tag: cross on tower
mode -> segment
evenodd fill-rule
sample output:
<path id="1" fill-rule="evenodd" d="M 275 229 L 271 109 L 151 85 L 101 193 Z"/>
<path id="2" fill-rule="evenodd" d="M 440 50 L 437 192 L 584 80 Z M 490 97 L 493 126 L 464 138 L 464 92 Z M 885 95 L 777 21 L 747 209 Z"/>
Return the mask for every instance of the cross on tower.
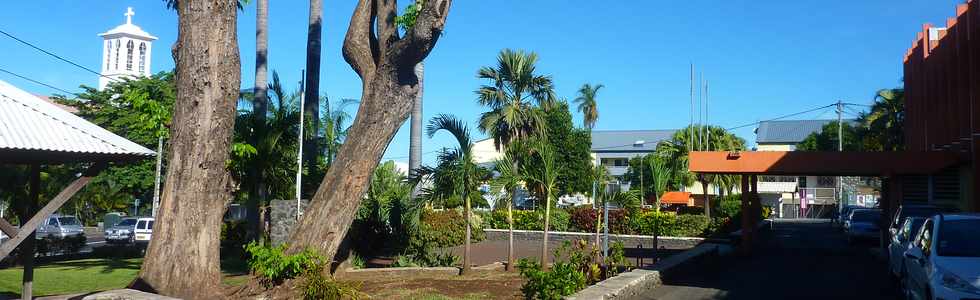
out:
<path id="1" fill-rule="evenodd" d="M 127 18 L 127 24 L 132 24 L 132 16 L 136 14 L 134 12 L 132 8 L 133 7 L 128 7 L 127 10 L 128 11 L 124 14 Z"/>

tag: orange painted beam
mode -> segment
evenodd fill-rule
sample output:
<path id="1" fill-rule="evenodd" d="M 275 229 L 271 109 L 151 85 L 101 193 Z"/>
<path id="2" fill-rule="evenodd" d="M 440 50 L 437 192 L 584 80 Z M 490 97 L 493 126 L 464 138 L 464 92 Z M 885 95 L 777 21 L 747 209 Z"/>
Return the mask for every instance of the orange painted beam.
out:
<path id="1" fill-rule="evenodd" d="M 956 154 L 947 152 L 915 152 L 911 151 L 895 152 L 856 152 L 754 151 L 737 153 L 727 152 L 691 152 L 689 158 L 689 170 L 696 173 L 733 174 L 762 174 L 777 175 L 872 176 L 914 174 L 931 174 L 960 162 Z"/>

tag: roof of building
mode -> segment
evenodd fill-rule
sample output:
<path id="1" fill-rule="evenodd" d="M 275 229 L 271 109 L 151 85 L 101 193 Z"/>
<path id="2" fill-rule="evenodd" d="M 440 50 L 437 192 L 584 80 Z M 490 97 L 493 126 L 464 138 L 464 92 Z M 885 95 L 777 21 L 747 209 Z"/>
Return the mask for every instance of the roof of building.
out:
<path id="1" fill-rule="evenodd" d="M 147 40 L 156 40 L 158 37 L 153 36 L 138 26 L 132 24 L 132 16 L 135 14 L 130 6 L 125 15 L 127 18 L 127 22 L 112 29 L 104 33 L 99 34 L 99 36 L 104 37 L 112 37 L 120 35 L 125 35 L 142 39 Z"/>
<path id="2" fill-rule="evenodd" d="M 606 131 L 592 131 L 592 152 L 651 152 L 655 150 L 658 144 L 662 141 L 671 139 L 674 134 L 678 130 L 610 130 Z"/>
<path id="3" fill-rule="evenodd" d="M 673 191 L 671 192 L 666 192 L 660 197 L 660 202 L 664 204 L 684 204 L 684 205 L 688 204 L 691 197 L 691 192 L 683 192 Z"/>
<path id="4" fill-rule="evenodd" d="M 759 123 L 759 126 L 756 130 L 756 142 L 760 144 L 773 143 L 778 143 L 795 144 L 801 142 L 813 133 L 820 133 L 823 126 L 831 122 L 835 122 L 838 120 L 778 120 L 776 121 L 764 121 Z M 855 122 L 852 120 L 846 120 L 846 122 Z"/>
<path id="5" fill-rule="evenodd" d="M 0 162 L 22 163 L 27 162 L 51 163 L 108 161 L 124 161 L 138 159 L 155 155 L 153 151 L 112 133 L 49 102 L 0 80 Z"/>

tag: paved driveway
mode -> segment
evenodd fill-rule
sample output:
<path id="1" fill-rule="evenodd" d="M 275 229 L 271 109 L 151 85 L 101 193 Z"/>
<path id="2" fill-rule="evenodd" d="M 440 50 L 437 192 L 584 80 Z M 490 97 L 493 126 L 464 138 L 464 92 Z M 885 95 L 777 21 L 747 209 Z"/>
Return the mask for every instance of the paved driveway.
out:
<path id="1" fill-rule="evenodd" d="M 870 252 L 871 243 L 855 246 L 848 245 L 842 233 L 826 221 L 802 220 L 776 221 L 773 231 L 760 234 L 756 254 L 750 258 L 726 257 L 702 269 L 665 279 L 664 285 L 643 296 L 647 299 L 898 299 L 898 294 L 889 285 L 886 277 L 885 264 Z"/>

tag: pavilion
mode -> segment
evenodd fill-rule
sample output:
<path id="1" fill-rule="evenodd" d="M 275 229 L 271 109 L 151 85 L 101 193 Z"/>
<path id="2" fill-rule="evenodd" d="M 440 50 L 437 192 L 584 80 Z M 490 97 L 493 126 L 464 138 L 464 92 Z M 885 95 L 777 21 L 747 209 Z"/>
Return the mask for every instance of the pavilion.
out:
<path id="1" fill-rule="evenodd" d="M 45 218 L 55 212 L 73 196 L 111 163 L 128 163 L 152 157 L 157 153 L 108 131 L 6 82 L 0 80 L 0 165 L 29 165 L 30 187 L 30 199 L 21 203 L 29 203 L 18 208 L 22 217 L 20 227 L 15 227 L 5 220 L 0 218 L 0 230 L 11 238 L 0 245 L 0 259 L 7 256 L 21 243 L 20 259 L 24 266 L 22 299 L 31 299 L 32 293 L 35 230 Z M 41 165 L 78 164 L 86 168 L 78 177 L 38 211 Z M 25 222 L 25 216 L 32 216 Z"/>

